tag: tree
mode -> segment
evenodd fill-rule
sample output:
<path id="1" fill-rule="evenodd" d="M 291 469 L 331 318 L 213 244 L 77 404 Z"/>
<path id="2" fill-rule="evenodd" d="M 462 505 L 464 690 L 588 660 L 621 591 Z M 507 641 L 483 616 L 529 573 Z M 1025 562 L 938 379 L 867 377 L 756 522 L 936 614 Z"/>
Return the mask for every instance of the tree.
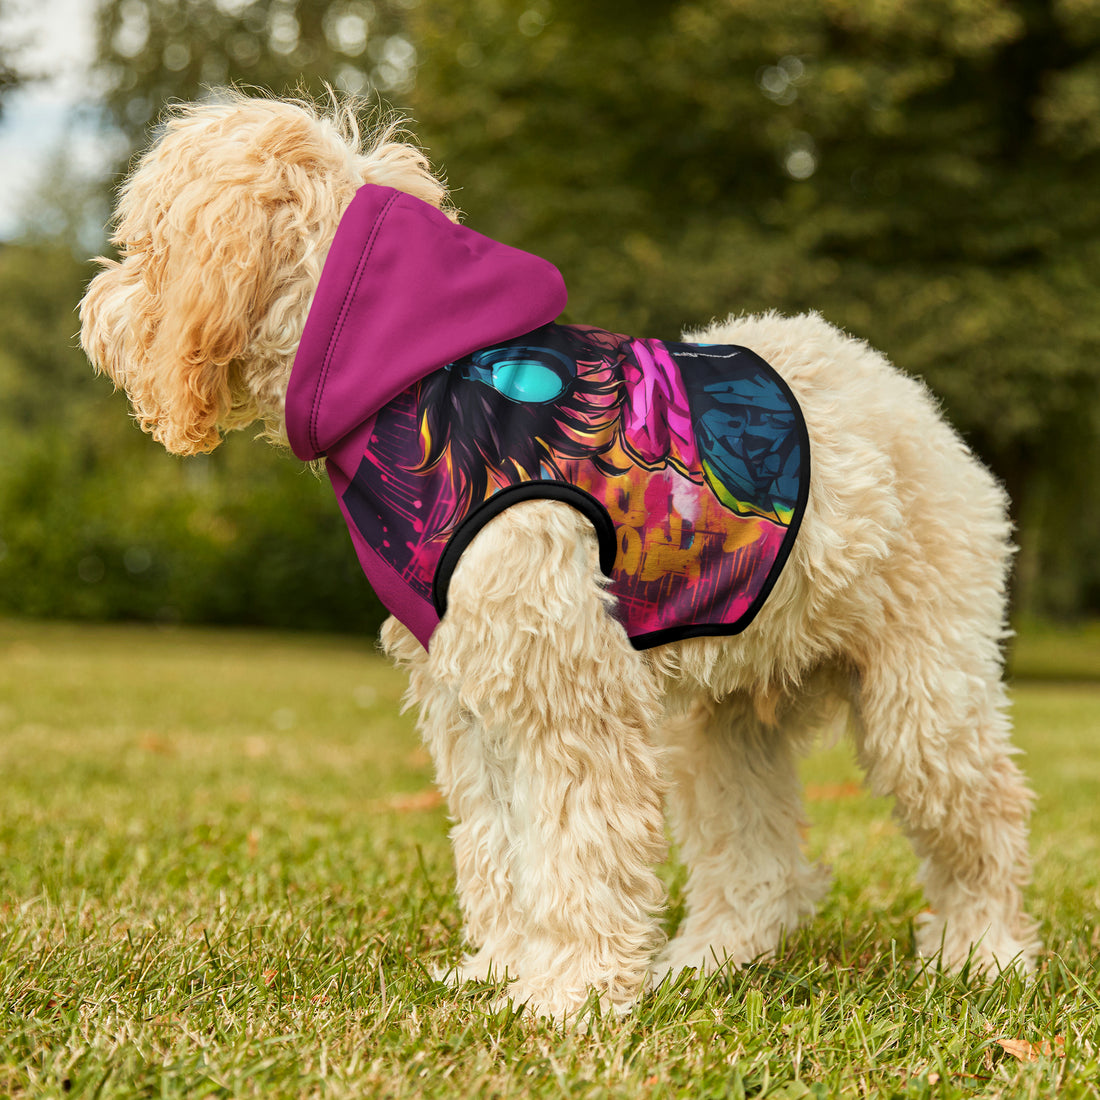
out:
<path id="1" fill-rule="evenodd" d="M 22 43 L 6 33 L 0 39 L 0 118 L 2 120 L 5 102 L 9 95 L 26 81 L 26 75 L 17 64 L 16 55 Z M 3 26 L 11 11 L 10 0 L 0 0 L 0 26 Z"/>
<path id="2" fill-rule="evenodd" d="M 252 623 L 270 626 L 371 631 L 384 613 L 365 583 L 329 489 L 295 463 L 248 439 L 232 438 L 218 455 L 184 462 L 166 454 L 128 419 L 125 400 L 93 375 L 74 338 L 75 310 L 89 267 L 74 258 L 66 242 L 39 240 L 0 245 L 0 434 L 0 613 L 78 618 Z"/>
<path id="3" fill-rule="evenodd" d="M 201 97 L 212 87 L 234 83 L 267 89 L 281 95 L 322 95 L 326 81 L 341 92 L 368 96 L 374 93 L 401 95 L 409 89 L 415 76 L 415 50 L 403 32 L 403 16 L 408 0 L 192 0 L 185 5 L 174 0 L 106 0 L 99 12 L 97 69 L 106 87 L 104 102 L 111 122 L 126 134 L 133 149 L 144 143 L 149 128 L 166 101 Z"/>
<path id="4" fill-rule="evenodd" d="M 0 609 L 23 614 L 229 622 L 370 631 L 384 614 L 364 581 L 327 485 L 303 473 L 298 463 L 244 439 L 230 439 L 215 455 L 183 462 L 166 455 L 128 422 L 123 400 L 92 374 L 74 341 L 75 307 L 91 269 L 73 258 L 70 246 L 83 230 L 92 201 L 58 164 L 31 219 L 29 239 L 0 249 L 0 424 L 8 443 L 0 459 Z M 399 32 L 401 7 L 355 0 L 107 0 L 99 7 L 97 80 L 104 89 L 103 124 L 123 135 L 124 155 L 145 144 L 150 127 L 166 100 L 206 95 L 206 85 L 234 81 L 265 86 L 280 94 L 323 94 L 325 79 L 348 92 L 404 88 L 412 77 L 415 54 Z"/>
<path id="5" fill-rule="evenodd" d="M 665 337 L 729 311 L 812 308 L 887 351 L 899 365 L 928 379 L 968 438 L 1010 486 L 1021 528 L 1023 606 L 1049 610 L 1100 609 L 1100 486 L 1094 480 L 1100 383 L 1100 2 L 1082 0 L 571 0 L 105 0 L 100 9 L 98 70 L 107 120 L 137 149 L 166 99 L 202 96 L 206 85 L 234 81 L 286 93 L 322 94 L 325 80 L 342 90 L 387 96 L 414 111 L 419 133 L 474 227 L 555 260 L 570 283 L 570 318 Z M 207 491 L 193 529 L 235 532 L 237 550 L 279 522 L 275 505 L 255 524 L 230 487 L 250 482 L 293 493 L 301 487 L 292 465 L 261 448 L 226 447 L 201 466 Z M 174 501 L 192 492 L 174 465 L 156 484 Z M 92 436 L 89 451 L 105 467 L 114 445 Z M 13 410 L 35 400 L 34 394 L 11 399 Z"/>
<path id="6" fill-rule="evenodd" d="M 568 275 L 572 317 L 659 335 L 732 311 L 813 308 L 888 351 L 901 366 L 928 379 L 968 438 L 1008 483 L 1024 533 L 1024 579 L 1044 576 L 1044 561 L 1074 542 L 1082 569 L 1058 599 L 1067 607 L 1079 603 L 1086 581 L 1079 523 L 1041 531 L 1039 514 L 1072 516 L 1086 498 L 1100 506 L 1089 472 L 1066 476 L 1080 453 L 1096 454 L 1100 374 L 1100 10 L 1095 0 L 791 0 L 695 0 L 627 5 L 619 0 L 469 0 L 460 9 L 442 0 L 427 0 L 411 14 L 420 70 L 412 101 L 430 152 L 445 164 L 470 219 L 480 229 L 551 257 Z M 1025 604 L 1042 603 L 1049 595 L 1033 585 L 1022 593 Z"/>
<path id="7" fill-rule="evenodd" d="M 95 378 L 74 340 L 75 308 L 92 269 L 74 258 L 70 246 L 85 224 L 89 198 L 59 164 L 51 175 L 27 239 L 0 248 L 0 425 L 7 443 L 0 457 L 0 612 L 98 618 L 135 617 L 371 631 L 384 612 L 365 583 L 327 485 L 303 472 L 300 464 L 246 439 L 230 439 L 215 455 L 183 462 L 167 455 L 128 420 L 123 399 Z M 283 93 L 323 93 L 323 76 L 347 90 L 404 86 L 414 60 L 389 9 L 357 1 L 217 0 L 109 0 L 100 7 L 97 76 L 105 90 L 104 123 L 123 134 L 126 153 L 146 143 L 149 127 L 166 100 L 204 95 L 203 82 L 250 81 Z"/>

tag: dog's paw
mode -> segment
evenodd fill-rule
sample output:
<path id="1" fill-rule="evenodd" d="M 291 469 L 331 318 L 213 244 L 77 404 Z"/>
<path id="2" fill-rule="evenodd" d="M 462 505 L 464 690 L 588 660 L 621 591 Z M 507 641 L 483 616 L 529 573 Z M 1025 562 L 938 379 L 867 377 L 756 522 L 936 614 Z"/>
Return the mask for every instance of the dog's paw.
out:
<path id="1" fill-rule="evenodd" d="M 818 864 L 802 864 L 785 879 L 744 888 L 735 906 L 724 891 L 713 890 L 709 895 L 694 898 L 696 911 L 689 914 L 675 937 L 666 945 L 653 970 L 654 985 L 669 978 L 674 980 L 684 970 L 694 970 L 706 974 L 739 968 L 754 962 L 770 960 L 786 935 L 792 933 L 814 913 L 818 902 L 828 889 L 831 878 L 830 867 Z"/>
<path id="2" fill-rule="evenodd" d="M 956 919 L 947 922 L 938 913 L 924 912 L 916 917 L 916 948 L 920 956 L 950 973 L 957 973 L 967 968 L 971 974 L 993 975 L 1010 969 L 1025 975 L 1033 972 L 1038 943 L 1035 925 L 1027 918 L 1018 919 L 1013 927 L 1008 927 L 1002 922 Z"/>
<path id="3" fill-rule="evenodd" d="M 684 970 L 694 970 L 707 975 L 723 970 L 735 970 L 754 962 L 770 960 L 781 941 L 786 926 L 778 921 L 765 928 L 746 929 L 730 927 L 728 923 L 717 934 L 705 935 L 687 933 L 676 937 L 669 942 L 653 968 L 653 980 L 655 985 L 669 976 L 674 980 Z"/>
<path id="4" fill-rule="evenodd" d="M 771 958 L 772 950 L 762 951 L 754 955 L 738 947 L 717 947 L 708 943 L 688 942 L 672 940 L 652 968 L 652 984 L 655 988 L 666 981 L 674 983 L 682 973 L 689 971 L 709 975 L 724 969 L 737 969 L 755 960 Z"/>
<path id="5" fill-rule="evenodd" d="M 433 969 L 432 975 L 435 980 L 443 982 L 453 987 L 457 987 L 466 982 L 496 982 L 507 980 L 507 967 L 497 962 L 490 951 L 482 950 L 474 954 L 464 956 L 458 963 L 448 967 L 439 966 Z"/>
<path id="6" fill-rule="evenodd" d="M 598 993 L 589 987 L 565 988 L 546 984 L 515 980 L 508 985 L 506 993 L 496 999 L 492 1004 L 494 1010 L 524 1011 L 538 1018 L 583 1032 L 587 1030 L 593 1015 L 620 1017 L 629 1014 L 633 1009 L 636 997 L 609 997 L 606 992 Z"/>

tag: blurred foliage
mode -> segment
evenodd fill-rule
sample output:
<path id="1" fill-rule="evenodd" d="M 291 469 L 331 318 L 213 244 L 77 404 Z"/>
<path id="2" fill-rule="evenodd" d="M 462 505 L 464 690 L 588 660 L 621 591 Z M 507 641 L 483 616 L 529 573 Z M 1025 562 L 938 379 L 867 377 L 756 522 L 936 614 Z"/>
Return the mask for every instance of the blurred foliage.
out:
<path id="1" fill-rule="evenodd" d="M 168 455 L 131 422 L 124 398 L 94 379 L 74 336 L 78 321 L 74 311 L 90 269 L 57 243 L 37 242 L 0 247 L 0 299 L 5 307 L 0 329 L 0 428 L 7 443 L 0 453 L 0 612 L 71 618 L 240 623 L 299 628 L 374 629 L 383 613 L 362 575 L 328 485 L 290 457 L 236 435 L 214 455 L 184 461 Z"/>
<path id="2" fill-rule="evenodd" d="M 459 204 L 477 228 L 552 258 L 567 276 L 571 318 L 666 337 L 730 312 L 813 309 L 884 350 L 905 370 L 924 376 L 973 446 L 1008 484 L 1021 528 L 1020 598 L 1029 609 L 1071 613 L 1099 596 L 1096 570 L 1100 386 L 1100 7 L 1096 0 L 784 0 L 682 0 L 676 3 L 563 0 L 470 0 L 460 8 L 441 0 L 425 0 L 410 16 L 420 67 L 413 102 L 422 138 L 447 171 Z"/>
<path id="3" fill-rule="evenodd" d="M 10 0 L 0 0 L 0 119 L 3 118 L 5 98 L 26 81 L 27 75 L 17 63 L 15 55 L 20 45 L 18 41 L 13 39 L 8 27 L 4 25 L 14 6 Z"/>
<path id="4" fill-rule="evenodd" d="M 99 6 L 99 49 L 97 71 L 104 84 L 103 102 L 113 124 L 125 133 L 134 147 L 142 145 L 163 104 L 172 99 L 194 99 L 210 87 L 232 83 L 265 88 L 286 96 L 300 90 L 317 95 L 326 81 L 342 93 L 357 94 L 374 91 L 399 96 L 408 92 L 414 79 L 415 48 L 402 32 L 405 14 L 412 0 L 190 0 L 108 0 Z"/>
<path id="5" fill-rule="evenodd" d="M 325 83 L 405 108 L 471 226 L 557 262 L 570 288 L 569 319 L 665 338 L 729 312 L 816 309 L 926 379 L 973 446 L 1009 485 L 1019 525 L 1018 605 L 1027 612 L 1068 615 L 1100 611 L 1100 429 L 1100 0 L 463 0 L 103 0 L 96 77 L 104 129 L 141 148 L 163 103 L 227 81 L 323 96 Z M 360 627 L 378 621 L 328 488 L 270 449 L 235 438 L 209 458 L 178 462 L 140 435 L 73 345 L 74 307 L 88 274 L 68 248 L 94 199 L 75 197 L 59 165 L 34 220 L 39 238 L 0 250 L 0 422 L 11 442 L 0 457 L 0 608 L 28 613 Z"/>

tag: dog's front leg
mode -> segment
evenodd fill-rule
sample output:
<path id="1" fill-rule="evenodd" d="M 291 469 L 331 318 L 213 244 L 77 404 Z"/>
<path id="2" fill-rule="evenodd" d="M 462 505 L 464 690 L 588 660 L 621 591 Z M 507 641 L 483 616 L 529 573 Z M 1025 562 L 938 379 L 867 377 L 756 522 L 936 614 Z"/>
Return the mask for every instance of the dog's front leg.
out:
<path id="1" fill-rule="evenodd" d="M 661 940 L 658 918 L 664 894 L 653 868 L 665 855 L 659 770 L 650 735 L 658 716 L 657 689 L 649 669 L 608 611 L 598 572 L 595 539 L 587 522 L 569 506 L 545 501 L 517 504 L 491 522 L 464 554 L 450 584 L 447 614 L 431 640 L 428 670 L 439 694 L 449 693 L 454 701 L 447 720 L 431 719 L 441 780 L 457 821 L 454 833 L 460 894 L 470 937 L 483 950 L 466 964 L 471 977 L 490 967 L 508 971 L 510 1000 L 561 1020 L 577 1013 L 594 989 L 605 1007 L 626 1010 L 646 984 L 651 959 Z"/>
<path id="2" fill-rule="evenodd" d="M 455 824 L 450 833 L 455 855 L 457 892 L 464 919 L 464 938 L 473 950 L 456 965 L 440 972 L 449 981 L 498 979 L 515 973 L 516 932 L 521 923 L 516 917 L 510 882 L 505 872 L 513 833 L 510 814 L 512 773 L 507 752 L 500 751 L 489 732 L 459 701 L 460 681 L 439 668 L 439 654 L 446 651 L 449 631 L 442 631 L 443 644 L 433 641 L 431 657 L 404 626 L 391 617 L 381 628 L 384 652 L 410 676 L 406 702 L 418 709 L 418 728 L 435 765 L 436 780 Z"/>

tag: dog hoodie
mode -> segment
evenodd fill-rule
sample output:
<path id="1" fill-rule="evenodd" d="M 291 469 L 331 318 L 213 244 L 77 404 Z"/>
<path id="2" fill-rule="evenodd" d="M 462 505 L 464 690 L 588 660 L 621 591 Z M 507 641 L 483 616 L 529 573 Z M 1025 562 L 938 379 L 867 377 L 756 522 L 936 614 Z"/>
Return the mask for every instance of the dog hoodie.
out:
<path id="1" fill-rule="evenodd" d="M 809 492 L 809 450 L 805 424 L 789 388 L 770 366 L 747 348 L 638 339 L 586 326 L 556 324 L 568 295 L 554 265 L 457 225 L 429 204 L 389 188 L 367 184 L 357 193 L 341 220 L 316 290 L 288 385 L 285 421 L 292 450 L 306 462 L 322 457 L 365 575 L 382 602 L 426 647 L 447 606 L 447 585 L 462 552 L 488 520 L 518 501 L 547 498 L 570 504 L 592 523 L 618 616 L 634 646 L 640 649 L 691 636 L 735 634 L 747 627 L 768 596 L 793 546 Z"/>

